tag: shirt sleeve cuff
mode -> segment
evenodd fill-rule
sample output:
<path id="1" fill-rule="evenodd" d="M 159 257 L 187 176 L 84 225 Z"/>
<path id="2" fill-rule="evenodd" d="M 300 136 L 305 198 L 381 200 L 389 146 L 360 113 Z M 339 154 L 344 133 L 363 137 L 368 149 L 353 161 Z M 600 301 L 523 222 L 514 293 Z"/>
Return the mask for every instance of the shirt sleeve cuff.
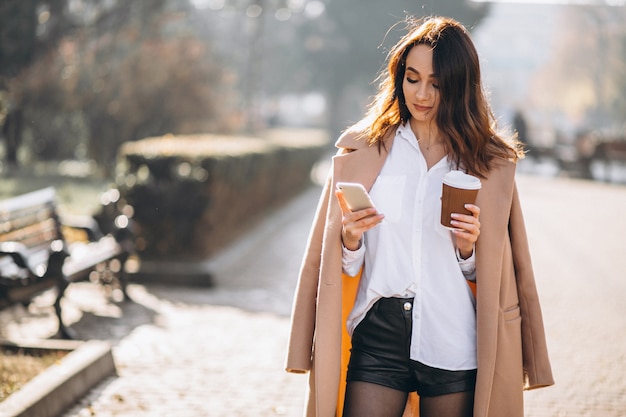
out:
<path id="1" fill-rule="evenodd" d="M 360 247 L 354 251 L 347 249 L 342 243 L 342 264 L 343 272 L 350 276 L 356 276 L 361 268 L 364 259 L 365 253 L 365 245 L 361 243 Z"/>
<path id="2" fill-rule="evenodd" d="M 456 249 L 456 254 L 459 265 L 462 272 L 466 279 L 472 281 L 476 281 L 475 264 L 475 250 L 473 250 L 469 258 L 463 260 L 458 249 Z"/>

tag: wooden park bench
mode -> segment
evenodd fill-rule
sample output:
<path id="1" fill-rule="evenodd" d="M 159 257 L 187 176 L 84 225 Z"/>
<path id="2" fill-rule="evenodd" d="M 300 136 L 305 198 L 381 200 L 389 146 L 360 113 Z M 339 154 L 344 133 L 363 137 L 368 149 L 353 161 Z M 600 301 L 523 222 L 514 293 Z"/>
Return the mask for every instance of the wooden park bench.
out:
<path id="1" fill-rule="evenodd" d="M 68 285 L 74 282 L 88 280 L 109 284 L 115 279 L 125 295 L 124 265 L 132 250 L 132 241 L 128 227 L 128 219 L 124 220 L 124 216 L 118 217 L 116 232 L 103 235 L 100 228 L 94 218 L 86 217 L 75 218 L 68 224 L 62 220 L 57 210 L 54 188 L 50 187 L 0 201 L 0 308 L 19 303 L 28 305 L 33 298 L 44 291 L 56 287 L 57 293 L 54 308 L 59 323 L 58 336 L 64 338 L 72 338 L 71 332 L 62 322 L 61 300 Z M 82 242 L 70 242 L 65 236 L 70 234 L 75 234 L 86 237 Z"/>

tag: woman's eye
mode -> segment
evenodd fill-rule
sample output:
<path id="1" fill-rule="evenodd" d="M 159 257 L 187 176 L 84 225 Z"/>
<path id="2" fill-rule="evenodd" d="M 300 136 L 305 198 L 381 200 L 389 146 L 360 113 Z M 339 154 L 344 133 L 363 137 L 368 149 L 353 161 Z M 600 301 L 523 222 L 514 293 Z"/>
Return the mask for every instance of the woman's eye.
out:
<path id="1" fill-rule="evenodd" d="M 417 83 L 418 81 L 419 80 L 409 78 L 407 77 L 406 79 L 408 83 L 413 84 Z"/>
<path id="2" fill-rule="evenodd" d="M 439 89 L 439 85 L 437 84 L 432 84 L 433 88 L 435 89 Z"/>

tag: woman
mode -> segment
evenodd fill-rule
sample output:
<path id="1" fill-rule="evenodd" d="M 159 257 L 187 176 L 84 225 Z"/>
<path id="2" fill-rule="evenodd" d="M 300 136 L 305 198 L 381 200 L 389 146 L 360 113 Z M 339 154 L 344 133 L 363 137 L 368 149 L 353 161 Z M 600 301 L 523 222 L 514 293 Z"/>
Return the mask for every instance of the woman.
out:
<path id="1" fill-rule="evenodd" d="M 378 94 L 366 117 L 337 140 L 338 152 L 319 204 L 303 262 L 294 303 L 287 367 L 290 372 L 310 372 L 307 416 L 451 416 L 523 417 L 522 390 L 553 384 L 542 320 L 515 181 L 515 161 L 523 154 L 517 142 L 505 140 L 495 132 L 492 114 L 483 93 L 477 53 L 464 27 L 450 18 L 433 17 L 412 24 L 411 30 L 391 51 Z M 457 168 L 482 179 L 482 187 L 474 204 L 465 206 L 472 215 L 454 214 L 452 232 L 439 224 L 442 175 Z M 367 188 L 377 208 L 350 212 L 342 193 L 334 190 L 337 182 L 359 182 Z M 476 296 L 469 288 L 476 282 Z"/>

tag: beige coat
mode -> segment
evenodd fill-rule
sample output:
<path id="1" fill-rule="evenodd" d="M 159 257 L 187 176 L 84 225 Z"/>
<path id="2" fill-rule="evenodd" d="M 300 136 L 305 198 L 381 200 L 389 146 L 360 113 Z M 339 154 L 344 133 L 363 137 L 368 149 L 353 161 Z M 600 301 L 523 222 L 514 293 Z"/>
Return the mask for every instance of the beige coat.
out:
<path id="1" fill-rule="evenodd" d="M 542 316 L 533 273 L 523 218 L 514 179 L 515 163 L 501 160 L 484 181 L 476 203 L 481 209 L 481 234 L 476 246 L 477 292 L 477 342 L 478 366 L 474 417 L 523 417 L 523 390 L 552 385 L 553 379 L 547 351 Z M 385 139 L 386 149 L 379 151 L 377 146 L 369 146 L 354 133 L 346 133 L 335 144 L 341 150 L 333 158 L 333 167 L 317 209 L 304 257 L 295 296 L 286 367 L 289 372 L 310 372 L 306 416 L 311 417 L 332 417 L 342 415 L 337 410 L 342 402 L 346 343 L 342 344 L 342 337 L 346 338 L 344 319 L 354 300 L 354 294 L 348 294 L 341 266 L 341 212 L 333 191 L 337 181 L 360 182 L 369 190 L 377 178 L 395 138 L 392 134 Z M 415 402 L 409 401 L 405 415 L 416 415 Z"/>

